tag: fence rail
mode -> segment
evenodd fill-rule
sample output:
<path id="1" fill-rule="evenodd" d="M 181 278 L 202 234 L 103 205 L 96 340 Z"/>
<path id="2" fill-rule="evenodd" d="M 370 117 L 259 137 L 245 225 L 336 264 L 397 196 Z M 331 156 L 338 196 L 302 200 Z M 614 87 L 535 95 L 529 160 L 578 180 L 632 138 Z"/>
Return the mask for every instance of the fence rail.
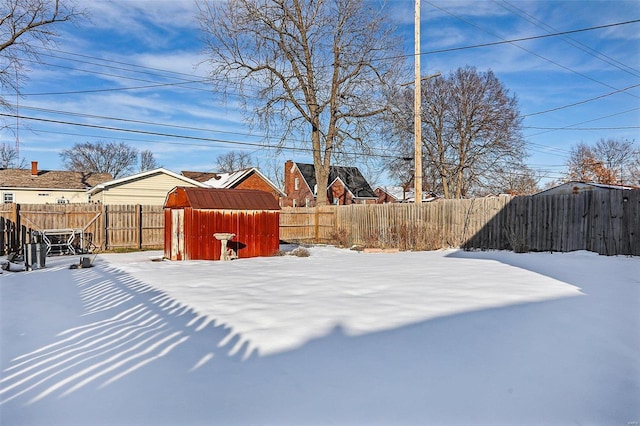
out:
<path id="1" fill-rule="evenodd" d="M 283 208 L 280 213 L 280 239 L 289 242 L 340 244 L 344 246 L 392 247 L 404 250 L 426 250 L 453 247 L 473 249 L 509 249 L 517 251 L 563 251 L 586 250 L 608 255 L 640 255 L 640 190 L 595 191 L 572 195 L 482 198 L 465 200 L 440 200 L 432 203 L 303 207 Z M 19 250 L 22 244 L 29 241 L 30 231 L 61 228 L 82 228 L 95 245 L 108 249 L 126 248 L 135 249 L 162 249 L 164 240 L 164 215 L 162 206 L 131 205 L 109 206 L 94 204 L 38 205 L 0 204 L 0 254 Z"/>

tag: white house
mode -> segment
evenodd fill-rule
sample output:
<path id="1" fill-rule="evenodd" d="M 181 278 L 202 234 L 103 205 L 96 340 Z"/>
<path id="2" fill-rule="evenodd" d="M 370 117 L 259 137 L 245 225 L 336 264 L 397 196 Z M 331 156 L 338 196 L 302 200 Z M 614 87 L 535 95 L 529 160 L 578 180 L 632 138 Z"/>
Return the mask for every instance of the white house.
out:
<path id="1" fill-rule="evenodd" d="M 37 161 L 31 161 L 31 169 L 0 169 L 0 203 L 43 204 L 84 203 L 88 202 L 88 190 L 95 186 L 112 179 L 111 175 L 107 173 L 90 173 L 66 171 L 40 170 Z"/>
<path id="2" fill-rule="evenodd" d="M 205 184 L 173 172 L 163 168 L 158 168 L 129 176 L 101 183 L 90 189 L 89 192 L 90 202 L 98 202 L 106 205 L 123 204 L 164 205 L 165 200 L 168 193 L 177 186 L 196 187 L 207 187 Z"/>

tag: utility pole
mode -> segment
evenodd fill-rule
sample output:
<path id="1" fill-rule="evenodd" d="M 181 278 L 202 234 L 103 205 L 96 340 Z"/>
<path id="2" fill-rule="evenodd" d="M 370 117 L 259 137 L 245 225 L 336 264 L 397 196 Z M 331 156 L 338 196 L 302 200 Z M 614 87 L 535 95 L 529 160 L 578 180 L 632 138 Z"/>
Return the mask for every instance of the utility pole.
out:
<path id="1" fill-rule="evenodd" d="M 414 136 L 415 140 L 414 163 L 414 203 L 422 203 L 422 156 L 421 141 L 422 137 L 421 126 L 421 84 L 420 55 L 421 51 L 420 46 L 420 0 L 415 0 L 415 51 L 414 58 L 415 70 L 414 93 Z"/>

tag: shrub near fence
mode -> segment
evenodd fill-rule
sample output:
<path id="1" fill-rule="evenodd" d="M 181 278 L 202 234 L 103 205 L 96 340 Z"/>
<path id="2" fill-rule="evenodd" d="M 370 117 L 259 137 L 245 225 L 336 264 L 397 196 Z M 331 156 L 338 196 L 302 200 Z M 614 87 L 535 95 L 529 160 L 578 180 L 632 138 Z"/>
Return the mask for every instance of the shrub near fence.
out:
<path id="1" fill-rule="evenodd" d="M 281 239 L 286 241 L 331 243 L 346 246 L 357 245 L 369 247 L 392 247 L 404 250 L 424 250 L 455 247 L 470 249 L 508 249 L 516 251 L 563 251 L 586 250 L 608 255 L 640 255 L 640 190 L 616 190 L 587 192 L 574 195 L 544 195 L 520 197 L 497 197 L 460 200 L 448 200 L 419 204 L 403 204 L 326 206 L 314 208 L 282 208 L 280 225 Z"/>
<path id="2" fill-rule="evenodd" d="M 30 242 L 31 232 L 55 229 L 82 229 L 87 240 L 97 247 L 108 250 L 121 249 L 159 249 L 163 248 L 164 230 L 163 206 L 137 205 L 108 205 L 88 204 L 0 204 L 0 255 L 4 255 L 12 251 L 19 251 L 23 244 Z"/>
<path id="3" fill-rule="evenodd" d="M 386 204 L 368 205 L 326 206 L 314 208 L 282 208 L 280 222 L 281 239 L 286 241 L 331 243 L 343 246 L 360 246 L 386 248 L 391 247 L 407 250 L 429 250 L 447 247 L 459 247 L 472 235 L 479 230 L 509 202 L 509 197 L 490 198 L 463 200 L 440 200 L 436 202 L 417 204 Z"/>

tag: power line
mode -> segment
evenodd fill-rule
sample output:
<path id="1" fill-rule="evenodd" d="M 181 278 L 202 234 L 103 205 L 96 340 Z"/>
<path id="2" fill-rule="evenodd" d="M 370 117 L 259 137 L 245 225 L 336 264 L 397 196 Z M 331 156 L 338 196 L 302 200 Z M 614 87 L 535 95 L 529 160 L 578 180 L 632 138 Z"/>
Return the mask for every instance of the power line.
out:
<path id="1" fill-rule="evenodd" d="M 527 37 L 518 39 L 506 40 L 494 33 L 447 10 L 428 1 L 428 4 L 441 11 L 494 37 L 501 39 L 501 42 L 484 43 L 473 47 L 485 47 L 500 44 L 508 43 L 530 54 L 546 61 L 558 67 L 587 79 L 615 90 L 619 89 L 606 83 L 591 77 L 543 56 L 531 50 L 516 44 L 517 42 L 530 40 L 553 36 L 563 35 L 578 32 L 627 24 L 640 22 L 640 20 L 634 20 L 613 24 L 609 24 L 588 29 L 576 30 L 544 35 L 543 36 Z M 446 49 L 446 51 L 462 50 L 457 48 Z M 627 92 L 623 92 L 629 95 L 638 98 L 637 96 Z M 442 53 L 444 51 L 436 51 L 436 53 Z"/>
<path id="2" fill-rule="evenodd" d="M 636 23 L 640 22 L 640 19 L 602 25 L 578 29 L 513 39 L 506 40 L 430 2 L 426 2 L 434 7 L 450 15 L 495 37 L 503 39 L 500 41 L 422 52 L 421 55 L 428 55 L 442 53 L 446 53 L 463 50 L 506 44 L 513 44 L 519 42 L 551 37 L 608 28 Z M 109 59 L 107 60 L 97 57 L 58 50 L 53 50 L 64 54 L 107 62 L 111 62 L 145 70 L 151 70 L 171 74 L 193 77 L 194 76 L 189 74 L 138 65 Z M 156 74 L 105 65 L 71 59 L 67 60 L 99 66 L 104 66 L 125 71 L 138 72 L 154 75 Z M 85 71 L 85 72 L 152 83 L 157 83 L 152 81 L 117 75 L 92 71 Z M 554 62 L 520 46 L 515 46 L 572 72 L 582 75 L 582 74 Z M 27 94 L 24 96 L 54 95 L 63 94 L 88 93 L 83 91 L 75 92 L 55 92 L 39 94 Z M 408 54 L 404 55 L 390 56 L 379 60 L 388 60 L 411 57 L 415 54 Z M 123 90 L 135 90 L 146 87 L 134 86 L 136 87 L 124 88 L 103 89 L 95 91 Z M 183 81 L 182 84 L 195 83 L 199 83 L 209 81 L 209 79 L 203 79 L 201 80 Z M 54 64 L 45 64 L 51 66 L 81 71 L 77 69 Z M 584 77 L 614 89 L 616 88 L 585 76 Z M 38 53 L 44 56 L 49 56 L 61 59 L 66 59 L 43 53 Z M 205 89 L 191 88 L 198 90 L 207 90 Z M 164 85 L 178 85 L 178 83 Z"/>
<path id="3" fill-rule="evenodd" d="M 50 63 L 26 59 L 24 61 L 36 63 L 52 67 L 71 70 L 73 71 L 90 73 L 93 75 L 100 75 L 108 77 L 114 77 L 122 79 L 151 83 L 150 85 L 127 87 L 121 87 L 102 89 L 76 90 L 72 91 L 45 92 L 37 93 L 21 93 L 22 96 L 47 96 L 56 95 L 79 94 L 86 93 L 109 92 L 144 89 L 167 86 L 184 86 L 189 88 L 189 89 L 209 92 L 209 89 L 190 87 L 186 86 L 192 84 L 207 83 L 208 79 L 175 82 L 171 83 L 160 83 L 150 80 L 121 75 L 95 71 L 85 70 L 57 64 Z"/>
<path id="4" fill-rule="evenodd" d="M 640 77 L 640 72 L 637 70 L 617 60 L 582 43 L 570 37 L 561 37 L 565 42 L 605 63 L 613 66 L 633 76 Z M 498 5 L 512 13 L 523 18 L 534 25 L 545 30 L 549 33 L 558 31 L 557 29 L 547 24 L 506 0 L 502 0 L 501 2 L 494 0 Z"/>
<path id="5" fill-rule="evenodd" d="M 160 123 L 141 120 L 137 120 L 114 117 L 89 114 L 65 111 L 42 108 L 22 105 L 21 108 L 33 111 L 43 112 L 55 114 L 97 119 L 117 121 L 136 124 L 140 124 L 171 128 L 207 132 L 229 134 L 233 135 L 255 137 L 262 138 L 265 136 L 241 132 L 235 132 L 213 129 L 189 126 L 185 126 L 173 124 Z"/>
<path id="6" fill-rule="evenodd" d="M 266 147 L 263 145 L 258 143 L 234 141 L 215 138 L 209 138 L 186 135 L 181 135 L 143 130 L 118 128 L 118 127 L 81 123 L 43 118 L 18 115 L 20 119 L 59 124 L 96 129 L 120 132 L 124 132 L 147 135 L 154 136 L 158 136 L 191 140 L 222 143 L 237 145 L 241 145 L 261 147 Z M 0 113 L 0 116 L 11 117 L 16 117 L 17 114 Z"/>
<path id="7" fill-rule="evenodd" d="M 592 98 L 580 101 L 570 104 L 550 109 L 538 112 L 522 115 L 523 118 L 547 113 L 556 111 L 583 104 L 596 100 L 604 98 L 612 95 L 626 91 L 640 86 L 640 84 L 636 84 L 622 89 Z"/>
<path id="8" fill-rule="evenodd" d="M 422 52 L 421 55 L 427 55 L 452 52 L 477 48 L 494 46 L 498 45 L 515 43 L 565 35 L 570 34 L 595 30 L 631 24 L 639 23 L 640 19 L 615 23 L 579 29 L 565 31 L 541 35 L 525 37 L 513 39 L 504 39 L 450 12 L 428 1 L 426 3 L 448 14 L 493 36 L 501 39 L 501 41 L 484 43 L 473 45 Z M 414 55 L 402 55 L 402 57 L 410 57 Z"/>
<path id="9" fill-rule="evenodd" d="M 188 77 L 192 78 L 193 75 L 176 71 L 172 71 L 159 68 L 151 67 L 119 61 L 112 59 L 105 59 L 97 57 L 84 54 L 77 53 L 54 49 L 49 49 L 52 51 L 72 56 L 76 56 L 89 59 L 97 60 L 109 63 L 113 63 L 146 70 L 156 71 L 168 74 L 182 75 Z"/>
<path id="10" fill-rule="evenodd" d="M 243 145 L 264 148 L 295 150 L 303 152 L 314 152 L 310 149 L 288 146 L 273 146 L 257 143 L 234 141 L 223 139 L 196 137 L 158 132 L 143 131 L 126 129 L 110 126 L 103 126 L 32 117 L 17 116 L 21 118 L 58 124 L 65 124 L 106 130 L 144 134 L 158 136 L 206 141 L 238 145 Z M 232 132 L 188 126 L 175 125 L 139 120 L 135 120 L 55 110 L 26 106 L 20 106 L 24 109 L 71 116 L 102 119 L 137 124 L 165 127 L 178 129 L 220 133 L 242 136 L 265 138 L 265 136 L 239 132 Z M 554 131 L 569 131 L 573 130 L 586 131 L 635 129 L 639 126 L 613 127 L 583 128 L 572 127 L 587 123 L 634 111 L 638 108 L 570 125 L 558 128 L 527 126 L 523 126 L 523 129 L 537 129 L 546 131 L 527 136 L 530 137 Z M 527 141 L 527 145 L 533 145 L 546 149 L 541 151 L 529 147 L 528 150 L 554 155 L 545 150 L 553 150 L 568 153 L 568 151 L 545 145 Z M 395 155 L 385 155 L 363 154 L 366 156 L 384 158 L 401 158 Z M 211 145 L 191 144 L 195 146 L 209 146 Z M 2 114 L 2 115 L 14 117 L 14 115 Z M 295 142 L 302 142 L 299 140 L 291 140 Z M 566 155 L 557 154 L 565 158 Z"/>
<path id="11" fill-rule="evenodd" d="M 260 149 L 269 149 L 284 150 L 298 152 L 313 152 L 313 148 L 303 148 L 283 145 L 277 146 L 254 143 L 193 136 L 131 129 L 126 129 L 109 126 L 104 126 L 41 118 L 20 115 L 19 118 L 21 119 L 58 124 L 112 131 L 170 138 L 189 140 L 191 142 L 185 143 L 181 143 L 165 141 L 150 141 L 121 138 L 115 138 L 118 139 L 129 140 L 141 142 L 186 146 L 191 146 L 213 148 L 211 144 L 198 142 L 214 142 L 220 144 L 225 144 L 244 147 L 256 147 Z M 378 153 L 374 154 L 370 153 L 357 153 L 363 156 L 384 159 L 403 159 L 405 156 Z M 0 112 L 0 116 L 12 117 L 15 115 Z M 341 151 L 337 151 L 338 154 L 349 155 L 354 154 Z M 70 133 L 47 131 L 53 133 L 69 134 Z M 451 166 L 456 166 L 452 163 L 445 163 Z"/>
<path id="12" fill-rule="evenodd" d="M 589 120 L 577 123 L 560 128 L 555 128 L 552 130 L 547 130 L 529 135 L 527 137 L 537 136 L 538 135 L 548 133 L 554 131 L 567 129 L 571 131 L 571 127 L 589 123 L 596 121 L 621 115 L 640 110 L 640 108 L 634 108 L 632 109 L 604 116 Z"/>
<path id="13" fill-rule="evenodd" d="M 27 116 L 0 112 L 0 116 L 11 117 L 17 117 L 24 120 L 29 120 L 54 124 L 66 125 L 87 128 L 111 131 L 163 137 L 204 142 L 212 142 L 237 146 L 250 147 L 256 147 L 262 149 L 270 149 L 309 152 L 314 152 L 313 148 L 305 148 L 283 145 L 269 145 L 253 142 L 246 142 L 215 138 L 211 138 L 187 135 L 182 135 L 144 130 L 132 129 L 127 129 L 109 126 L 74 122 Z M 380 154 L 373 154 L 361 152 L 357 154 L 368 157 L 389 158 L 401 158 L 396 156 Z M 211 147 L 209 144 L 198 144 L 192 142 L 184 145 L 194 146 Z M 336 154 L 352 155 L 339 150 L 335 150 Z M 160 144 L 166 142 L 156 142 Z"/>
<path id="14" fill-rule="evenodd" d="M 623 130 L 636 129 L 640 129 L 640 126 L 615 127 L 592 127 L 588 128 L 568 127 L 545 127 L 527 126 L 523 126 L 522 129 L 546 130 L 571 131 L 590 131 L 613 130 Z"/>

